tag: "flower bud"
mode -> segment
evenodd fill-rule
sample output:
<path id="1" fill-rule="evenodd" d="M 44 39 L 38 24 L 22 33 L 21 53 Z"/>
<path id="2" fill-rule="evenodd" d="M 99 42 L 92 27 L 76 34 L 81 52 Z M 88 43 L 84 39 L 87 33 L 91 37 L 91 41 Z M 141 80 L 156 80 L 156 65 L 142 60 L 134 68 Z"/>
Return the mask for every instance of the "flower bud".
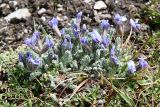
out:
<path id="1" fill-rule="evenodd" d="M 89 44 L 88 43 L 87 37 L 84 37 L 80 38 L 80 40 L 81 44 L 85 45 Z"/>
<path id="2" fill-rule="evenodd" d="M 106 30 L 110 27 L 110 25 L 108 21 L 109 20 L 102 20 L 100 24 L 101 29 Z"/>
<path id="3" fill-rule="evenodd" d="M 140 23 L 139 25 L 138 20 L 135 20 L 135 21 L 132 19 L 130 19 L 130 24 L 133 29 L 137 31 L 141 30 L 140 29 Z"/>
<path id="4" fill-rule="evenodd" d="M 127 62 L 128 69 L 128 73 L 132 74 L 133 73 L 137 70 L 136 69 L 134 62 L 131 60 Z"/>
<path id="5" fill-rule="evenodd" d="M 148 62 L 143 59 L 144 58 L 139 58 L 138 64 L 139 63 L 138 67 L 140 67 L 140 69 L 144 69 L 149 67 L 149 66 Z"/>
<path id="6" fill-rule="evenodd" d="M 128 19 L 124 16 L 120 16 L 119 14 L 116 14 L 114 18 L 114 22 L 118 25 L 122 25 L 123 23 L 124 22 Z"/>
<path id="7" fill-rule="evenodd" d="M 100 34 L 99 34 L 97 30 L 94 29 L 91 33 L 90 31 L 90 34 L 92 38 L 92 40 L 96 43 L 101 43 L 102 42 L 102 38 Z"/>

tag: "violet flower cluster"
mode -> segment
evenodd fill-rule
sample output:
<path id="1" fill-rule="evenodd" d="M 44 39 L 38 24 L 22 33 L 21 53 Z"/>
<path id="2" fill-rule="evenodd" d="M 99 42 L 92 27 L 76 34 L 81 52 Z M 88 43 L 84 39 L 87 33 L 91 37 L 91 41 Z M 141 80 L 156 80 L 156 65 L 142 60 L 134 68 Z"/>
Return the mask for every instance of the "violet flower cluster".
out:
<path id="1" fill-rule="evenodd" d="M 36 32 L 38 31 L 34 32 L 32 37 L 31 38 L 27 38 L 24 40 L 25 44 L 31 48 L 34 52 L 38 54 L 42 54 L 46 52 L 50 47 L 51 49 L 54 43 L 53 44 L 53 40 L 46 36 L 45 39 L 45 41 L 42 41 L 40 38 L 40 32 Z"/>
<path id="2" fill-rule="evenodd" d="M 113 46 L 110 51 L 110 58 L 111 62 L 115 64 L 116 65 L 118 65 L 118 59 L 115 54 L 115 46 Z"/>
<path id="3" fill-rule="evenodd" d="M 68 33 L 68 29 L 66 28 L 59 29 L 58 24 L 59 23 L 57 18 L 53 17 L 48 23 L 52 28 L 60 40 L 58 47 L 60 47 L 64 49 L 65 50 L 64 53 L 61 53 L 62 55 L 66 53 L 65 52 L 69 50 L 71 54 L 73 49 L 75 52 L 75 48 L 79 49 L 78 45 L 85 47 L 86 50 L 89 49 L 89 52 L 94 53 L 93 49 L 94 50 L 99 49 L 106 50 L 110 50 L 106 54 L 107 51 L 103 51 L 105 54 L 102 59 L 105 58 L 107 54 L 109 55 L 109 59 L 111 63 L 115 65 L 120 66 L 120 61 L 118 54 L 116 53 L 117 47 L 112 41 L 113 38 L 110 38 L 108 33 L 111 27 L 111 26 L 108 20 L 102 20 L 100 24 L 100 29 L 93 29 L 90 33 L 88 30 L 86 24 L 81 24 L 82 16 L 83 12 L 79 12 L 76 17 L 76 20 L 74 24 L 73 22 L 70 29 L 70 33 Z M 54 42 L 53 42 L 52 38 L 48 36 L 42 37 L 40 32 L 37 31 L 33 33 L 32 37 L 28 38 L 25 39 L 25 44 L 32 49 L 34 53 L 36 53 L 41 57 L 42 54 L 46 53 L 49 49 L 53 49 Z M 30 52 L 26 52 L 28 53 L 19 53 L 19 61 L 23 63 L 25 67 L 32 71 L 36 70 L 42 63 L 43 62 L 41 58 L 40 58 L 34 57 L 32 53 Z M 127 19 L 125 16 L 121 16 L 117 13 L 114 18 L 115 23 L 118 27 L 122 34 L 123 32 L 123 26 Z M 127 68 L 129 73 L 133 73 L 137 71 L 135 64 L 131 59 L 127 63 L 128 68 Z M 138 67 L 141 69 L 149 68 L 149 64 L 143 58 L 139 58 L 139 63 Z M 130 19 L 130 24 L 132 28 L 136 31 L 140 30 L 140 25 L 137 20 Z M 84 58 L 92 59 L 90 57 L 90 56 L 85 56 Z M 81 58 L 77 59 L 81 61 Z M 58 54 L 56 56 L 60 57 Z M 57 59 L 61 59 L 63 58 L 59 58 Z M 74 57 L 74 55 L 71 56 Z M 94 47 L 97 46 L 96 48 Z M 86 54 L 88 53 L 83 53 Z M 70 56 L 65 56 L 68 57 Z"/>
<path id="4" fill-rule="evenodd" d="M 43 39 L 45 40 L 40 39 L 42 38 L 40 35 L 41 33 L 37 31 L 33 33 L 32 37 L 28 38 L 25 39 L 24 42 L 26 45 L 32 49 L 34 53 L 36 53 L 40 56 L 46 52 L 51 48 L 53 47 L 54 43 L 52 39 L 47 36 L 44 38 Z M 39 58 L 34 58 L 33 54 L 32 53 L 28 51 L 29 52 L 23 53 L 19 53 L 19 61 L 23 63 L 25 67 L 26 68 L 31 71 L 33 71 L 37 69 L 39 65 L 40 66 L 41 66 L 42 60 L 39 56 Z"/>
<path id="5" fill-rule="evenodd" d="M 143 59 L 145 58 L 139 58 L 138 65 L 137 69 L 138 68 L 141 69 L 145 69 L 149 67 L 149 65 L 147 61 L 145 60 Z M 136 72 L 136 67 L 134 61 L 131 60 L 127 62 L 128 69 L 128 73 L 132 74 L 132 73 Z"/>
<path id="6" fill-rule="evenodd" d="M 124 16 L 122 16 L 118 14 L 116 14 L 114 18 L 114 21 L 115 23 L 118 27 L 118 31 L 122 37 L 123 35 L 124 37 L 124 25 L 127 20 L 128 19 Z M 129 22 L 131 26 L 131 30 L 132 29 L 135 31 L 139 31 L 141 27 L 142 26 L 138 23 L 138 19 L 133 20 L 132 17 Z"/>
<path id="7" fill-rule="evenodd" d="M 42 63 L 41 59 L 39 58 L 34 58 L 32 53 L 28 52 L 24 53 L 26 54 L 23 53 L 19 53 L 19 61 L 23 63 L 26 68 L 30 71 L 33 71 L 37 69 Z"/>

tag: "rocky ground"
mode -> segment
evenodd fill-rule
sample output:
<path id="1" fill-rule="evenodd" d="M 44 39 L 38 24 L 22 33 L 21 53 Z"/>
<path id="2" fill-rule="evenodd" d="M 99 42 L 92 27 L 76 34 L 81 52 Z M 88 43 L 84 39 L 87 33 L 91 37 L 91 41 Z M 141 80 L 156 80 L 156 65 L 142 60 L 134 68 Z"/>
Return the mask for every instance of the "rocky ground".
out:
<path id="1" fill-rule="evenodd" d="M 64 23 L 64 20 L 73 18 L 77 12 L 82 11 L 83 11 L 84 16 L 83 17 L 83 23 L 94 26 L 97 26 L 101 19 L 109 19 L 112 23 L 112 17 L 113 17 L 115 13 L 119 13 L 122 15 L 126 15 L 129 19 L 129 17 L 140 18 L 144 15 L 138 13 L 143 13 L 142 10 L 146 5 L 150 5 L 151 1 L 149 0 L 96 0 L 0 0 L 0 48 L 1 52 L 2 52 L 10 47 L 15 48 L 20 45 L 23 41 L 24 38 L 32 34 L 33 31 L 37 29 L 41 30 L 42 26 L 49 32 L 52 33 L 52 31 L 48 25 L 48 20 L 49 20 L 54 16 L 58 17 L 61 23 L 61 27 Z M 126 24 L 126 31 L 130 30 L 129 29 Z M 144 26 L 144 30 L 148 30 Z M 160 5 L 159 7 L 156 7 L 159 9 Z"/>

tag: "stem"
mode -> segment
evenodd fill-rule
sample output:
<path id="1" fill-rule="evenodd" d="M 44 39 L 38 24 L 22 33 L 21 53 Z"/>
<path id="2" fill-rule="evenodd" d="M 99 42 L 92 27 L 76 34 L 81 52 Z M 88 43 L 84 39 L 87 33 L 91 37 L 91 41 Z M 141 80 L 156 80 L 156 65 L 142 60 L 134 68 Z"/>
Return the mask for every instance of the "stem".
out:
<path id="1" fill-rule="evenodd" d="M 130 33 L 124 44 L 126 46 L 128 43 L 132 34 L 132 26 L 130 32 Z"/>
<path id="2" fill-rule="evenodd" d="M 123 24 L 121 25 L 119 25 L 120 36 L 122 36 L 121 41 L 121 47 L 123 47 L 123 40 L 124 32 L 124 28 Z"/>

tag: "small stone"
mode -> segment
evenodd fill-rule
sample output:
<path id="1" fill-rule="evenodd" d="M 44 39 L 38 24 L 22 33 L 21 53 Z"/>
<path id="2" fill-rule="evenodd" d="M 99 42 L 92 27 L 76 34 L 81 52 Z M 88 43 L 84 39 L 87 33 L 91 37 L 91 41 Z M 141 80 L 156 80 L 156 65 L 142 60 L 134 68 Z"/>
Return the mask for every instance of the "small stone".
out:
<path id="1" fill-rule="evenodd" d="M 31 14 L 27 8 L 22 8 L 24 9 L 19 9 L 11 13 L 4 18 L 7 22 L 9 22 L 13 19 L 17 19 L 20 20 L 24 19 L 27 20 L 27 18 L 31 17 Z"/>
<path id="2" fill-rule="evenodd" d="M 95 17 L 98 13 L 95 9 L 94 12 Z"/>
<path id="3" fill-rule="evenodd" d="M 8 4 L 4 3 L 0 5 L 0 8 L 3 8 L 7 6 L 7 5 Z"/>
<path id="4" fill-rule="evenodd" d="M 59 4 L 57 4 L 58 9 L 59 8 L 63 8 L 63 5 Z"/>
<path id="5" fill-rule="evenodd" d="M 62 8 L 58 8 L 57 11 L 60 12 L 64 11 L 64 9 Z"/>
<path id="6" fill-rule="evenodd" d="M 9 4 L 15 6 L 18 4 L 17 1 L 9 1 Z"/>
<path id="7" fill-rule="evenodd" d="M 93 1 L 91 0 L 84 0 L 84 2 L 88 4 L 89 3 Z"/>
<path id="8" fill-rule="evenodd" d="M 38 12 L 39 15 L 43 14 L 47 11 L 46 10 L 45 8 L 41 8 Z"/>
<path id="9" fill-rule="evenodd" d="M 44 23 L 46 20 L 47 19 L 43 16 L 42 15 L 41 19 Z"/>
<path id="10" fill-rule="evenodd" d="M 97 1 L 96 3 L 95 1 L 94 9 L 97 10 L 106 9 L 107 8 L 106 4 L 102 1 Z"/>
<path id="11" fill-rule="evenodd" d="M 105 3 L 108 4 L 109 4 L 109 0 L 105 0 Z"/>
<path id="12" fill-rule="evenodd" d="M 104 104 L 105 103 L 105 99 L 100 99 L 102 100 L 98 100 L 97 103 L 100 104 Z"/>
<path id="13" fill-rule="evenodd" d="M 95 16 L 95 21 L 98 23 L 102 22 L 101 21 L 99 16 L 97 16 L 99 15 Z"/>
<path id="14" fill-rule="evenodd" d="M 27 34 L 28 34 L 28 30 L 26 29 L 24 29 L 24 33 Z"/>
<path id="15" fill-rule="evenodd" d="M 111 14 L 102 14 L 101 13 L 100 18 L 105 19 L 111 19 L 112 18 Z"/>
<path id="16" fill-rule="evenodd" d="M 68 17 L 67 16 L 63 16 L 63 21 L 67 21 L 68 19 Z"/>

